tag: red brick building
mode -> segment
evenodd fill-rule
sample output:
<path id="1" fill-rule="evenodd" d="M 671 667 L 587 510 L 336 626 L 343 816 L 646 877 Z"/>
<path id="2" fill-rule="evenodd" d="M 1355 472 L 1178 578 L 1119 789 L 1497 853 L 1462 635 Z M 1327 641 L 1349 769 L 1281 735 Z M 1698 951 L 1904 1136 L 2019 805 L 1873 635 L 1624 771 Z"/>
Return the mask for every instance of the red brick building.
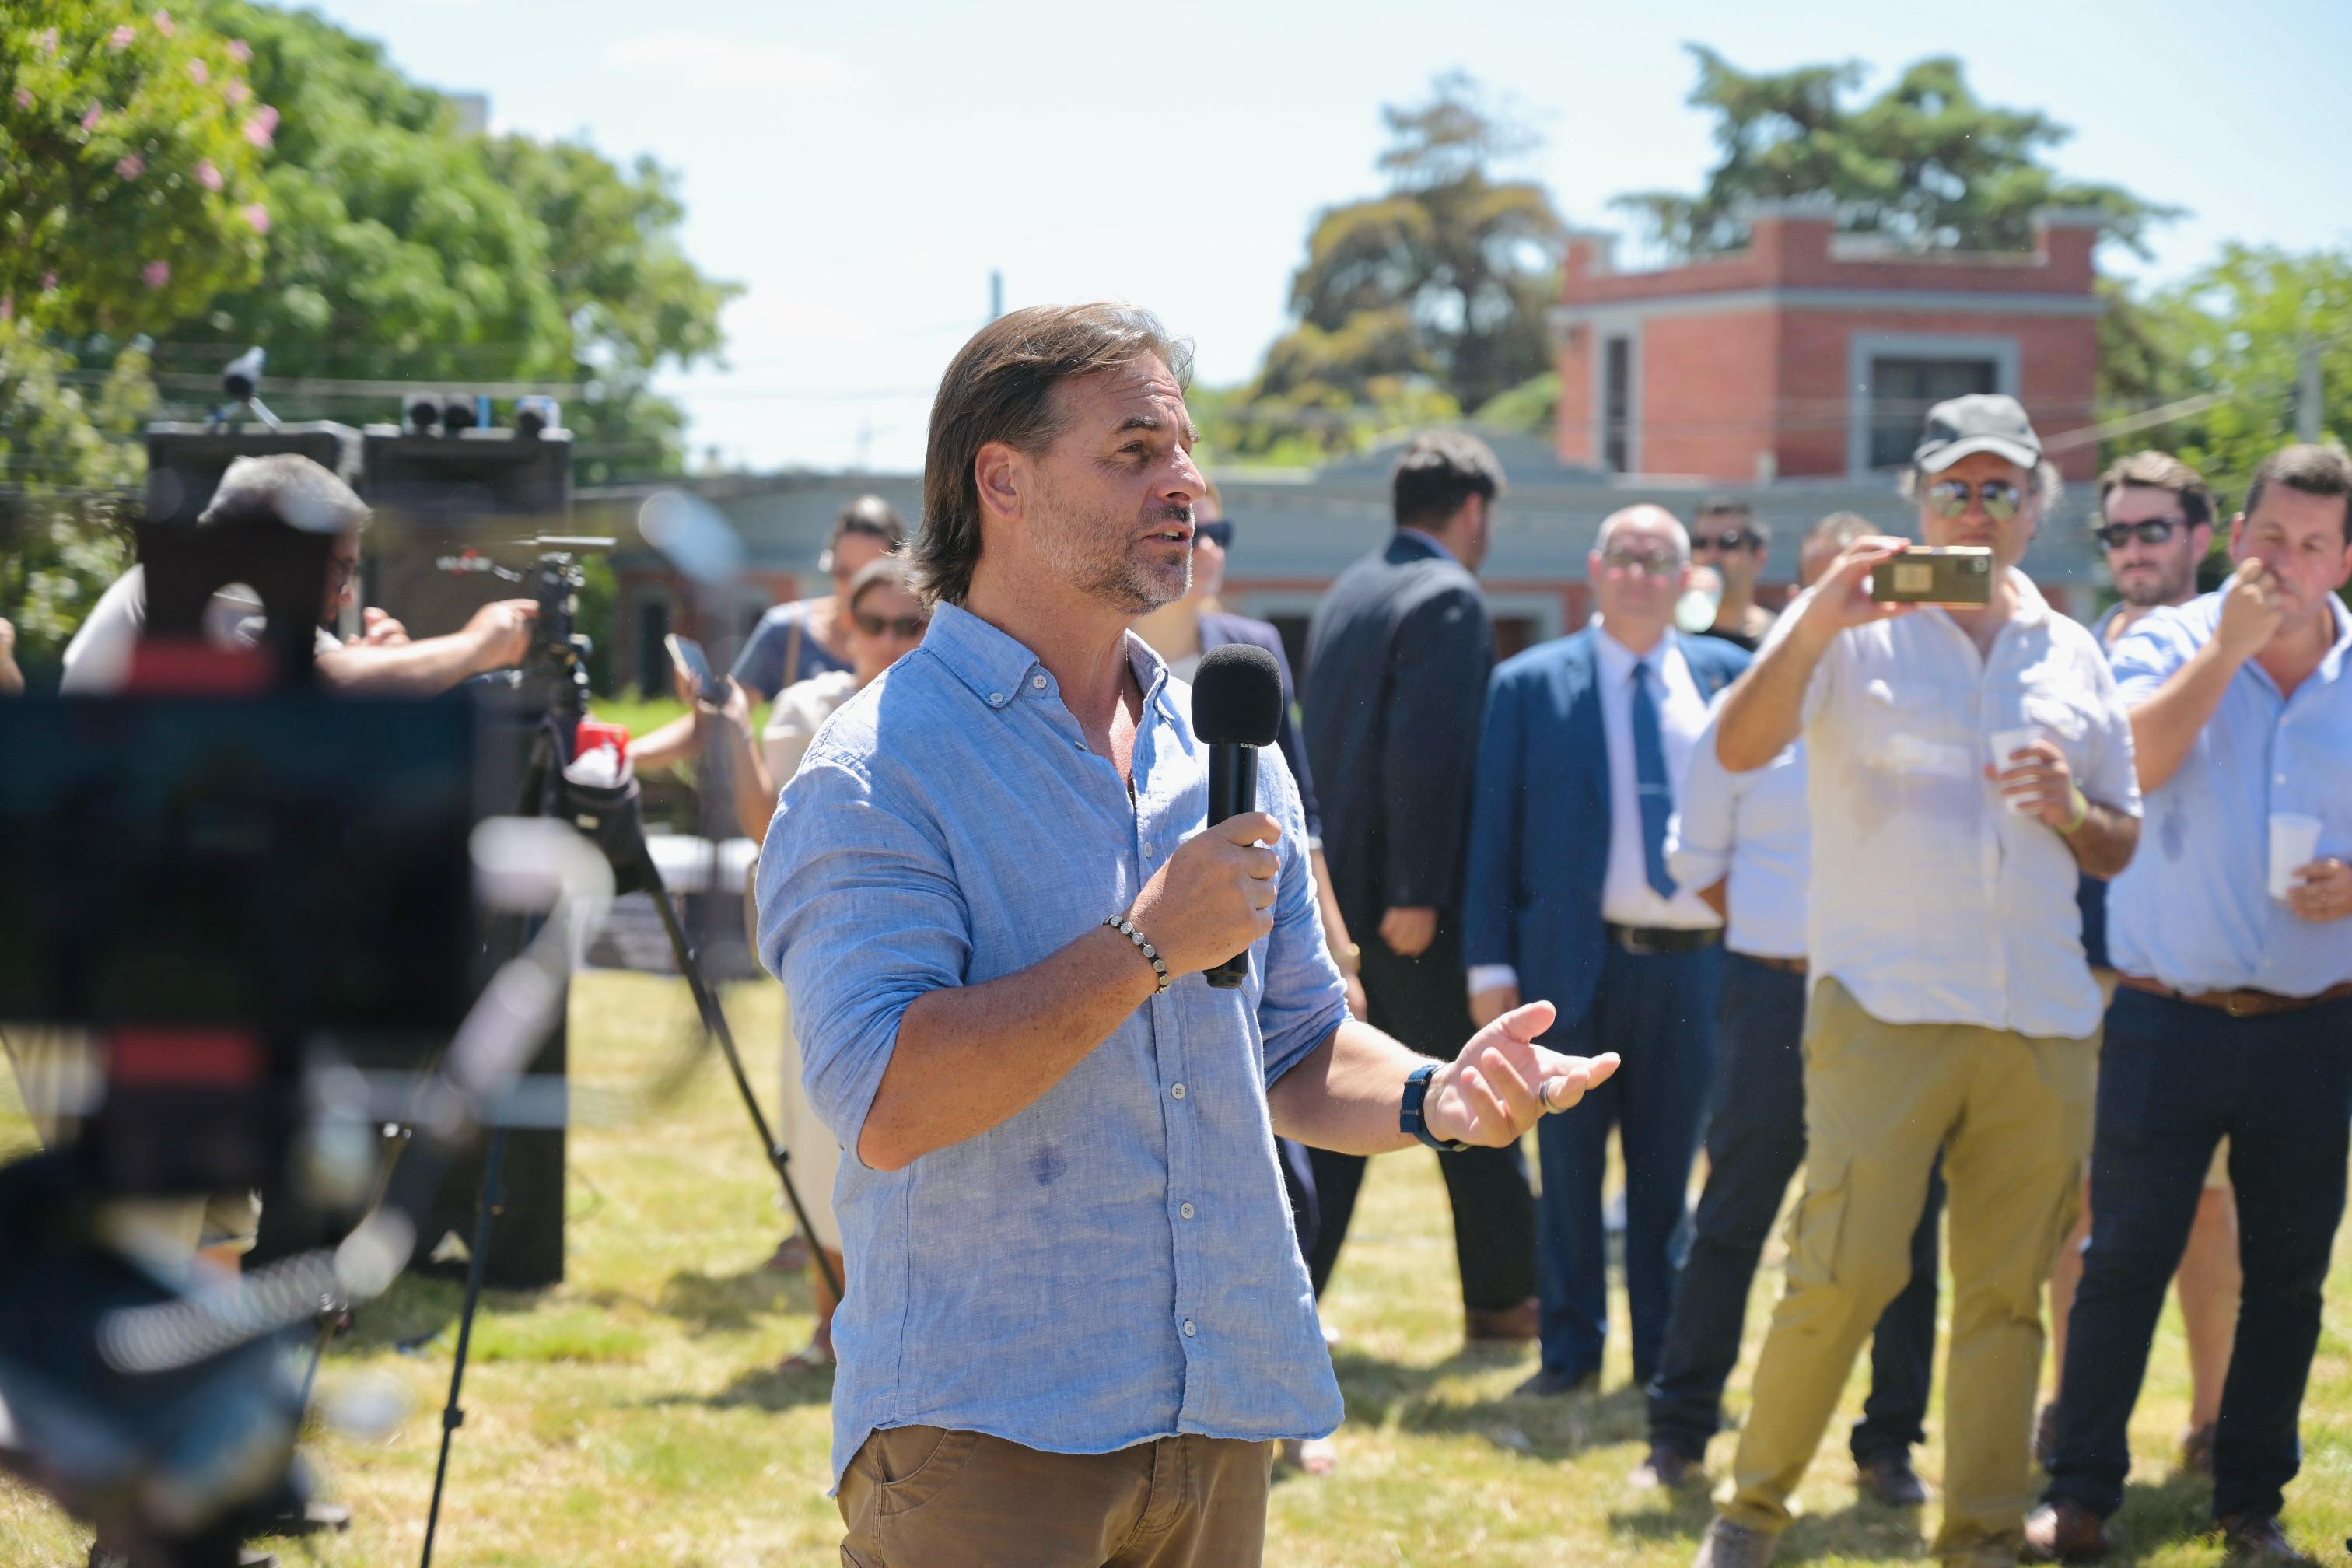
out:
<path id="1" fill-rule="evenodd" d="M 2065 437 L 2093 426 L 2099 311 L 2093 257 L 2101 222 L 2096 213 L 2040 212 L 2032 253 L 1900 251 L 1872 236 L 1838 235 L 1830 205 L 1793 201 L 1755 208 L 1748 249 L 1664 270 L 1614 271 L 1612 236 L 1585 232 L 1570 237 L 1555 325 L 1561 383 L 1557 433 L 1560 458 L 1611 473 L 1674 476 L 1746 485 L 1795 478 L 1861 479 L 1904 464 L 1931 404 L 1967 392 L 2003 392 L 2020 397 L 2069 479 L 2095 475 L 2096 442 Z"/>

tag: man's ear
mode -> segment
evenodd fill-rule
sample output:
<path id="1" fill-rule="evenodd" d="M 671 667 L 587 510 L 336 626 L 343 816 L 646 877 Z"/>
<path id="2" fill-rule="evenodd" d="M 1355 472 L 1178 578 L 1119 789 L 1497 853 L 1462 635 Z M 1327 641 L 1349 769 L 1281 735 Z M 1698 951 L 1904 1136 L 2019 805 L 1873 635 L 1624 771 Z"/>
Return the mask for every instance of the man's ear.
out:
<path id="1" fill-rule="evenodd" d="M 984 443 L 974 457 L 975 488 L 982 513 L 1017 521 L 1022 515 L 1029 481 L 1025 456 L 1005 442 Z"/>

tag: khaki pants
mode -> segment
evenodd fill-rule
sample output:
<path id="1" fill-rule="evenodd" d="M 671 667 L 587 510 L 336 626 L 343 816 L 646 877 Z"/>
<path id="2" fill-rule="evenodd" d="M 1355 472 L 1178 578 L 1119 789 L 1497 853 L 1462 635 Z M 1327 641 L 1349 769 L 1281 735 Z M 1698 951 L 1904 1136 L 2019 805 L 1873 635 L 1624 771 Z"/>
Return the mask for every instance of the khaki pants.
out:
<path id="1" fill-rule="evenodd" d="M 1944 1151 L 1954 1301 L 1946 1385 L 1945 1509 L 1934 1552 L 1948 1561 L 2011 1563 L 2032 1498 L 2029 1440 L 2042 1346 L 2042 1292 L 2059 1243 L 2074 1224 L 2089 1147 L 2097 1038 L 2038 1037 L 1969 1026 L 1889 1025 L 1868 1015 L 1840 983 L 1823 977 L 1810 998 L 1804 1037 L 1808 1145 L 1803 1194 L 1791 1221 L 1786 1287 L 1760 1355 L 1735 1466 L 1736 1493 L 1723 1510 L 1727 1520 L 1770 1534 L 1789 1523 L 1788 1500 L 1810 1465 L 1863 1341 L 1908 1277 L 1909 1248 L 1937 1149 Z"/>
<path id="2" fill-rule="evenodd" d="M 875 1430 L 863 1443 L 841 1479 L 837 1502 L 848 1531 L 840 1551 L 845 1568 L 952 1568 L 1019 1563 L 1027 1568 L 1252 1568 L 1260 1563 L 1274 1444 L 1191 1436 L 1166 1437 L 1108 1454 L 1075 1455 L 1038 1451 L 992 1436 L 923 1426 Z"/>

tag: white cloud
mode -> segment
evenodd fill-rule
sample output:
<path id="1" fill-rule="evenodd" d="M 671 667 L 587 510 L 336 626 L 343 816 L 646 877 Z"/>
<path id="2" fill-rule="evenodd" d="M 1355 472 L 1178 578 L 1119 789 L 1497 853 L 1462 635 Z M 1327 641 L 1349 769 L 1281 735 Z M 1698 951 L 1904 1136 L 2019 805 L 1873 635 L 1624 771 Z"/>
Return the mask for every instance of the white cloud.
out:
<path id="1" fill-rule="evenodd" d="M 782 43 L 759 44 L 715 36 L 678 32 L 650 35 L 609 45 L 604 53 L 606 63 L 619 68 L 687 75 L 702 86 L 751 87 L 846 93 L 864 86 L 865 75 L 844 61 Z"/>

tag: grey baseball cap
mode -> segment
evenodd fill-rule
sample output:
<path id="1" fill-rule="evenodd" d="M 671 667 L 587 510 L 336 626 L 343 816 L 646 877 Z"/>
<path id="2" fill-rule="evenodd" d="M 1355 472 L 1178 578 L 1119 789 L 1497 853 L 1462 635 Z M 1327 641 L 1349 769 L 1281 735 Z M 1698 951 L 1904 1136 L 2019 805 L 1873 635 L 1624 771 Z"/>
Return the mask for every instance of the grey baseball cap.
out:
<path id="1" fill-rule="evenodd" d="M 1920 442 L 1915 449 L 1914 462 L 1922 472 L 1934 475 L 1974 452 L 1990 452 L 2030 470 L 2042 461 L 2042 446 L 2021 405 L 2014 397 L 1994 394 L 1973 394 L 1938 403 L 1927 413 Z"/>

